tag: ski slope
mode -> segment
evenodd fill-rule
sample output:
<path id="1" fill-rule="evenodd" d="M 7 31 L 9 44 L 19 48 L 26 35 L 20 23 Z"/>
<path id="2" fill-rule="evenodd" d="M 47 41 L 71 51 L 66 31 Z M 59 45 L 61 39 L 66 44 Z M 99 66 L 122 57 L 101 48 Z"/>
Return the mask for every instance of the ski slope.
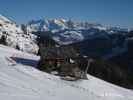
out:
<path id="1" fill-rule="evenodd" d="M 11 48 L 1 45 L 0 46 L 0 100 L 133 100 L 133 91 L 122 88 L 106 82 L 89 75 L 88 76 L 88 80 L 80 80 L 73 82 L 62 80 L 59 77 L 48 74 L 40 71 L 35 68 L 37 63 L 39 59 L 37 56 L 21 52 Z M 10 58 L 12 57 L 13 59 Z"/>

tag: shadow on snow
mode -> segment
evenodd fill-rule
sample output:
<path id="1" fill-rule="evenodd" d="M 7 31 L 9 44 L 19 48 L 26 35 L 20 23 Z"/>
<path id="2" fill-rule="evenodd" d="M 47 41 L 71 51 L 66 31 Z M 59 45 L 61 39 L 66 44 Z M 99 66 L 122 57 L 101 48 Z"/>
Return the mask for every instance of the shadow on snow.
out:
<path id="1" fill-rule="evenodd" d="M 36 60 L 24 58 L 16 57 L 9 57 L 16 62 L 16 63 L 24 65 L 31 66 L 36 68 L 38 63 L 38 61 Z"/>

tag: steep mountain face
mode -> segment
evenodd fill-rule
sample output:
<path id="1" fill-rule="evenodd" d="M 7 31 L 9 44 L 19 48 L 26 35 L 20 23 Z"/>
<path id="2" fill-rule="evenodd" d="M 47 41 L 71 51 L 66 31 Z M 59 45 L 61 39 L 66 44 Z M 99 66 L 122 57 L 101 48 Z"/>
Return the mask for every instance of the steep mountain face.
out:
<path id="1" fill-rule="evenodd" d="M 21 27 L 14 22 L 5 17 L 1 15 L 0 16 L 0 30 L 1 32 L 5 32 L 13 34 L 18 33 L 23 33 L 23 30 L 22 32 Z"/>
<path id="2" fill-rule="evenodd" d="M 0 38 L 4 38 L 3 37 L 5 38 L 4 42 L 5 40 L 6 45 L 11 46 L 11 47 L 19 49 L 26 52 L 32 53 L 36 53 L 38 48 L 36 44 L 34 43 L 35 37 L 34 35 L 30 34 L 24 34 L 24 32 L 21 27 L 21 26 L 16 24 L 16 23 L 5 17 L 1 15 L 0 16 Z"/>

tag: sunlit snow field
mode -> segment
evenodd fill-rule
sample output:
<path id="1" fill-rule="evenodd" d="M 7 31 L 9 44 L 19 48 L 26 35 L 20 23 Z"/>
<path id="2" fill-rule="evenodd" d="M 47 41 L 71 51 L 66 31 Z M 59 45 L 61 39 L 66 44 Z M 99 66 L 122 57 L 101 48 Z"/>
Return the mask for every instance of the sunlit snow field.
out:
<path id="1" fill-rule="evenodd" d="M 54 76 L 40 71 L 35 68 L 39 58 L 38 56 L 27 54 L 5 46 L 0 45 L 0 100 L 133 100 L 133 92 L 130 90 L 124 89 L 108 83 L 101 80 L 88 75 L 88 80 L 81 80 L 73 82 L 72 82 L 61 80 L 58 76 Z M 12 57 L 16 58 L 15 60 L 11 59 Z M 22 58 L 22 63 L 21 61 Z"/>

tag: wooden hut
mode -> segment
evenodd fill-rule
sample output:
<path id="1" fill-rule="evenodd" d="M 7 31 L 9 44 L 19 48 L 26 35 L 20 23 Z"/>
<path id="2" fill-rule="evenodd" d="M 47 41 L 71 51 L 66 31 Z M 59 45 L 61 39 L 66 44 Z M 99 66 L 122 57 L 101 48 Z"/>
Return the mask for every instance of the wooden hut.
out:
<path id="1" fill-rule="evenodd" d="M 66 45 L 68 46 L 52 47 L 48 48 L 44 47 L 40 49 L 41 61 L 40 59 L 39 67 L 37 67 L 41 70 L 48 72 L 56 71 L 60 74 L 58 75 L 65 76 L 69 76 L 79 78 L 86 78 L 84 74 L 83 76 L 83 71 L 81 70 L 80 65 L 78 61 L 80 61 L 81 57 L 80 59 L 79 54 L 72 46 Z"/>
<path id="2" fill-rule="evenodd" d="M 79 55 L 78 54 L 72 47 L 66 46 L 61 46 L 59 47 L 47 47 L 49 48 L 45 47 L 43 47 L 40 49 L 41 61 L 44 62 L 42 63 L 46 65 L 47 63 L 56 67 L 60 67 L 60 64 L 67 62 L 69 62 L 70 57 L 71 58 L 75 58 Z"/>
<path id="3" fill-rule="evenodd" d="M 65 45 L 61 46 L 59 45 L 53 40 L 49 38 L 45 39 L 42 39 L 40 43 L 39 44 L 39 53 L 41 58 L 38 66 L 39 69 L 50 73 L 53 71 L 57 71 L 59 74 L 60 75 L 65 76 L 69 76 L 81 78 L 82 76 L 86 76 L 85 75 L 81 75 L 83 71 L 81 67 L 84 67 L 81 65 L 83 65 L 87 66 L 84 64 L 80 64 L 83 63 L 79 61 L 83 61 L 83 59 L 79 54 L 78 50 L 76 49 L 71 45 Z"/>

